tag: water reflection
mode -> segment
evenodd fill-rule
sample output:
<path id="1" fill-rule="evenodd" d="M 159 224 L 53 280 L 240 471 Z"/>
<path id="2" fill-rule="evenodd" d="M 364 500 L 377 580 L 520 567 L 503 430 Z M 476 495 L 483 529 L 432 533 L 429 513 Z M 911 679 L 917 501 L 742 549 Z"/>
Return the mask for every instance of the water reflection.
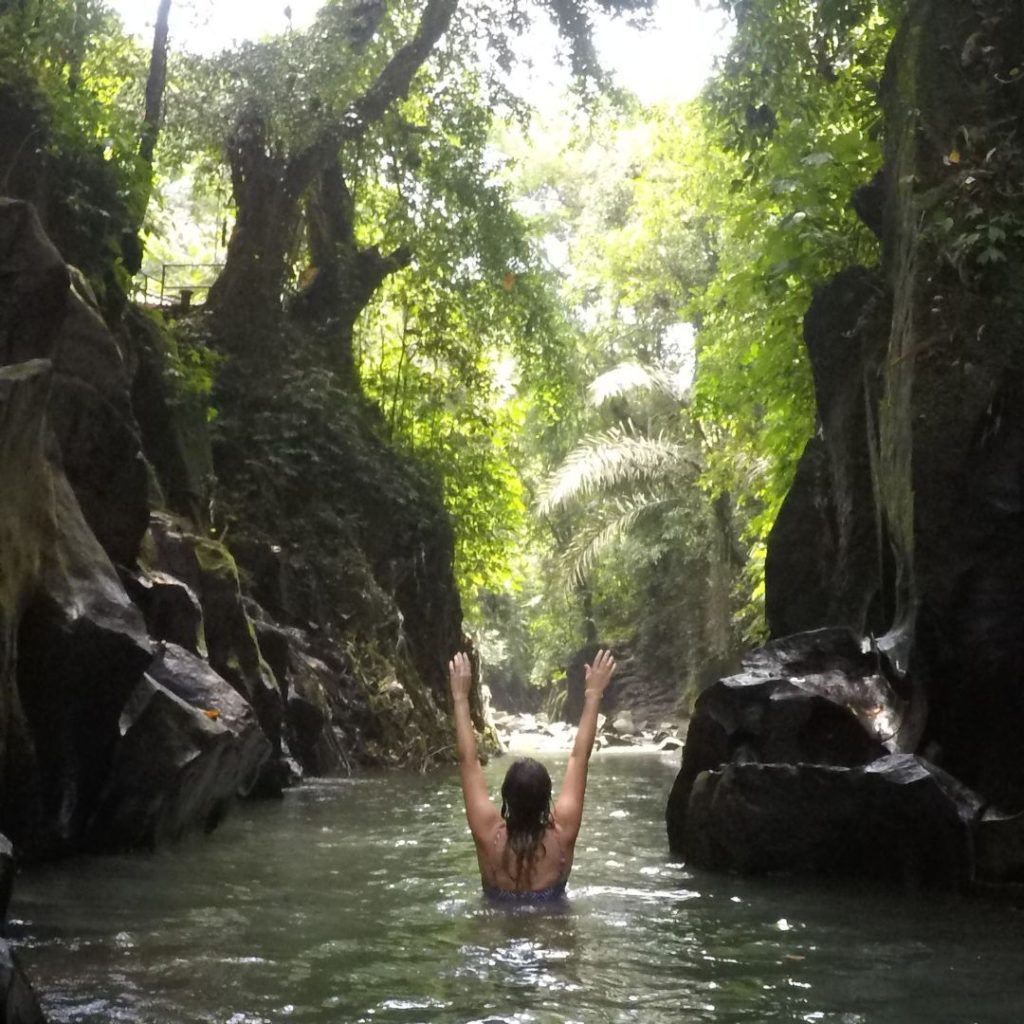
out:
<path id="1" fill-rule="evenodd" d="M 304 1024 L 520 1022 L 780 1024 L 801 1021 L 829 1024 L 1017 1024 L 1024 1016 L 1024 972 L 1018 960 L 1024 929 L 1019 913 L 947 898 L 893 901 L 888 894 L 775 881 L 752 881 L 692 872 L 666 856 L 662 819 L 664 800 L 676 770 L 673 759 L 597 756 L 593 764 L 584 836 L 577 854 L 567 906 L 496 907 L 483 901 L 454 773 L 426 777 L 382 776 L 320 784 L 289 795 L 284 804 L 246 807 L 218 834 L 169 854 L 82 860 L 20 879 L 13 936 L 55 1022 L 153 1024 L 296 1022 Z M 505 768 L 499 761 L 487 769 L 496 784 Z"/>

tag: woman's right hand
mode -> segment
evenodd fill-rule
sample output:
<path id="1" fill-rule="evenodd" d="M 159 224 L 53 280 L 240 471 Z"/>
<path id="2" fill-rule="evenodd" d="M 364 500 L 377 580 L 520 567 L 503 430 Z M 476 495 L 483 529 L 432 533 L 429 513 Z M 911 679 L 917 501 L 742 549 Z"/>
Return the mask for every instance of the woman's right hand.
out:
<path id="1" fill-rule="evenodd" d="M 465 697 L 468 699 L 472 683 L 472 666 L 468 655 L 464 652 L 458 652 L 449 663 L 449 679 L 451 691 L 453 698 Z"/>
<path id="2" fill-rule="evenodd" d="M 596 654 L 592 664 L 586 665 L 585 684 L 585 692 L 595 692 L 601 695 L 608 686 L 616 667 L 615 661 L 611 651 L 601 649 Z"/>

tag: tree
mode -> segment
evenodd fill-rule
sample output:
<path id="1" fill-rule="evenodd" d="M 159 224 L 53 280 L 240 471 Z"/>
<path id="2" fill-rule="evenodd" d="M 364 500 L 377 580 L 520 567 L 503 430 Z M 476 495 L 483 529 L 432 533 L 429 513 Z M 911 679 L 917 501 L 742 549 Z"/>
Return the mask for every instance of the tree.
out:
<path id="1" fill-rule="evenodd" d="M 237 214 L 227 252 L 226 265 L 210 293 L 209 302 L 221 318 L 245 325 L 244 335 L 233 329 L 224 333 L 225 341 L 242 338 L 253 344 L 252 325 L 277 323 L 289 252 L 298 226 L 303 195 L 316 183 L 318 187 L 313 204 L 319 215 L 313 221 L 311 253 L 325 261 L 316 270 L 332 283 L 318 287 L 317 303 L 338 319 L 336 366 L 352 375 L 351 332 L 356 316 L 387 274 L 408 263 L 409 255 L 398 248 L 383 258 L 375 247 L 360 248 L 355 241 L 352 202 L 338 155 L 343 144 L 357 144 L 395 101 L 407 95 L 412 79 L 450 23 L 458 0 L 428 0 L 414 36 L 395 51 L 371 84 L 348 103 L 340 114 L 322 127 L 310 143 L 288 154 L 268 136 L 265 114 L 251 97 L 246 103 L 229 138 L 227 150 Z M 268 336 L 263 330 L 255 338 Z"/>
<path id="2" fill-rule="evenodd" d="M 638 652 L 649 667 L 672 675 L 685 665 L 683 687 L 695 688 L 706 665 L 724 666 L 739 645 L 740 621 L 733 606 L 734 577 L 746 560 L 729 494 L 709 496 L 702 487 L 707 447 L 700 428 L 690 414 L 688 397 L 664 370 L 626 363 L 594 380 L 590 390 L 596 406 L 615 409 L 616 423 L 584 438 L 548 480 L 538 508 L 543 515 L 569 518 L 562 564 L 569 579 L 588 594 L 596 565 L 603 564 L 605 577 L 620 560 L 628 569 L 611 574 L 618 585 L 620 606 L 633 608 L 629 615 L 612 615 L 628 634 L 642 638 Z"/>
<path id="3" fill-rule="evenodd" d="M 227 145 L 236 215 L 224 269 L 210 293 L 209 304 L 218 314 L 224 346 L 267 360 L 275 347 L 266 326 L 277 322 L 303 219 L 311 264 L 304 280 L 311 282 L 300 308 L 328 337 L 336 368 L 353 379 L 352 333 L 356 317 L 386 278 L 409 264 L 415 249 L 408 237 L 387 248 L 360 242 L 357 179 L 375 176 L 381 181 L 395 170 L 415 187 L 416 176 L 404 174 L 403 157 L 385 142 L 410 150 L 442 126 L 408 121 L 399 109 L 428 60 L 434 61 L 432 90 L 462 79 L 472 87 L 475 42 L 464 27 L 453 25 L 454 14 L 483 26 L 502 63 L 510 59 L 502 28 L 522 26 L 525 15 L 520 3 L 505 11 L 485 3 L 460 5 L 459 0 L 425 0 L 417 14 L 396 5 L 347 3 L 323 8 L 311 33 L 248 48 L 213 71 L 220 90 L 225 86 L 227 65 L 246 85 L 233 93 L 234 114 Z M 572 41 L 574 55 L 585 52 L 590 9 L 644 10 L 650 0 L 557 0 L 550 9 Z M 366 163 L 374 154 L 384 160 L 373 169 Z M 446 33 L 454 37 L 443 50 L 438 44 Z M 581 70 L 591 67 L 587 58 L 578 57 Z"/>
<path id="4" fill-rule="evenodd" d="M 167 80 L 169 23 L 171 0 L 159 0 L 154 30 L 154 37 L 145 89 L 145 108 L 139 147 L 139 158 L 144 167 L 149 170 L 148 185 L 140 201 L 137 221 L 138 229 L 142 228 L 152 191 L 154 155 L 164 113 L 164 98 Z"/>
<path id="5" fill-rule="evenodd" d="M 141 165 L 138 153 L 146 57 L 100 0 L 26 0 L 0 7 L 0 100 L 4 129 L 0 136 L 0 184 L 6 194 L 34 202 L 48 233 L 67 260 L 85 273 L 103 303 L 113 309 L 123 302 L 124 268 L 135 266 L 138 256 L 136 212 L 148 187 L 150 169 Z"/>

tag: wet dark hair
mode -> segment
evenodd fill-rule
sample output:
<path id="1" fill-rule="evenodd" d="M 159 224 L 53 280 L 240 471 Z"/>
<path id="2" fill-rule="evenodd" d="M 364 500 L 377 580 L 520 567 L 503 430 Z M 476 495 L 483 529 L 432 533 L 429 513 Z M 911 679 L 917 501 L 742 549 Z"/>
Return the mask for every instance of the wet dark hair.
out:
<path id="1" fill-rule="evenodd" d="M 516 860 L 515 878 L 518 883 L 525 865 L 528 873 L 539 851 L 543 851 L 543 837 L 551 823 L 550 805 L 552 786 L 550 775 L 544 765 L 531 758 L 522 758 L 515 761 L 508 770 L 501 788 L 502 803 L 501 814 L 506 823 L 507 833 L 506 856 L 510 850 Z"/>

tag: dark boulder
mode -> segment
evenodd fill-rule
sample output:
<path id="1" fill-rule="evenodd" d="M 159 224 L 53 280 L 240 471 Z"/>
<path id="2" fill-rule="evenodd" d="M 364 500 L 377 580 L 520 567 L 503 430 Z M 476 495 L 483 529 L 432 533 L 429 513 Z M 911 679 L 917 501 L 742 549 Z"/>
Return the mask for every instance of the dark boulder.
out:
<path id="1" fill-rule="evenodd" d="M 286 723 L 289 749 L 306 774 L 317 776 L 332 775 L 351 771 L 351 765 L 342 731 L 334 722 L 335 715 L 329 693 L 337 689 L 336 678 L 326 664 L 307 652 L 294 649 L 290 659 L 288 678 L 289 691 L 286 707 Z"/>
<path id="2" fill-rule="evenodd" d="M 48 419 L 59 443 L 64 468 L 87 522 L 113 562 L 129 566 L 134 559 L 148 519 L 147 471 L 130 402 L 128 375 L 121 350 L 83 287 L 72 287 L 73 276 L 45 234 L 31 205 L 11 200 L 0 200 L 0 276 L 5 282 L 5 299 L 0 304 L 0 365 L 41 358 L 50 359 L 54 368 Z"/>
<path id="3" fill-rule="evenodd" d="M 80 841 L 89 812 L 103 784 L 118 735 L 118 716 L 153 656 L 142 618 L 127 596 L 114 569 L 85 520 L 77 500 L 62 471 L 60 456 L 46 422 L 53 377 L 49 362 L 35 361 L 0 369 L 0 492 L 6 496 L 0 511 L 0 553 L 3 583 L 0 593 L 0 690 L 9 769 L 0 801 L 0 825 L 27 857 L 50 855 L 74 848 Z"/>
<path id="4" fill-rule="evenodd" d="M 129 595 L 144 615 L 148 632 L 152 638 L 176 644 L 197 655 L 207 655 L 202 609 L 198 598 L 191 587 L 167 573 L 158 570 L 142 569 L 136 572 L 122 574 Z"/>
<path id="5" fill-rule="evenodd" d="M 14 879 L 15 867 L 12 843 L 4 836 L 0 834 L 0 1020 L 5 1024 L 45 1024 L 44 1020 L 33 992 L 4 936 L 6 932 L 7 911 Z"/>
<path id="6" fill-rule="evenodd" d="M 47 1024 L 30 985 L 27 980 L 6 940 L 0 938 L 0 1019 L 5 1024 Z"/>
<path id="7" fill-rule="evenodd" d="M 199 595 L 203 613 L 210 664 L 242 694 L 255 710 L 265 732 L 279 750 L 283 710 L 279 685 L 272 671 L 260 652 L 253 623 L 244 607 L 237 566 L 224 544 L 199 537 L 194 548 L 199 568 Z"/>
<path id="8" fill-rule="evenodd" d="M 13 846 L 6 836 L 0 835 L 0 935 L 5 934 L 8 908 L 13 887 L 15 871 L 15 864 Z"/>
<path id="9" fill-rule="evenodd" d="M 743 673 L 720 680 L 702 693 L 695 705 L 684 748 L 682 765 L 670 795 L 666 815 L 670 846 L 681 851 L 691 790 L 699 774 L 736 761 L 781 764 L 808 763 L 851 767 L 863 765 L 891 752 L 912 750 L 919 736 L 911 701 L 899 694 L 892 681 L 898 677 L 887 667 L 887 659 L 876 651 L 865 651 L 862 641 L 847 629 L 824 629 L 774 641 L 744 658 Z"/>
<path id="10" fill-rule="evenodd" d="M 146 568 L 168 574 L 186 585 L 199 598 L 210 665 L 234 687 L 254 708 L 264 732 L 279 751 L 283 710 L 281 690 L 272 670 L 261 654 L 253 622 L 246 611 L 236 564 L 226 546 L 218 541 L 193 534 L 181 519 L 155 512 L 150 521 L 150 529 L 144 544 L 142 558 Z"/>
<path id="11" fill-rule="evenodd" d="M 972 879 L 972 827 L 981 807 L 980 801 L 951 777 L 913 755 L 890 755 L 858 769 L 806 764 L 735 764 L 699 775 L 692 789 L 682 841 L 682 852 L 694 865 L 744 873 L 788 873 L 861 878 L 916 887 L 959 890 L 966 888 Z"/>
<path id="12" fill-rule="evenodd" d="M 152 679 L 177 697 L 227 729 L 233 736 L 237 749 L 238 770 L 230 785 L 238 795 L 247 795 L 255 786 L 262 765 L 271 753 L 271 744 L 260 727 L 253 709 L 230 684 L 211 668 L 207 662 L 173 643 L 161 643 L 148 672 Z"/>
<path id="13" fill-rule="evenodd" d="M 281 686 L 285 707 L 284 731 L 287 748 L 304 775 L 327 776 L 350 772 L 352 767 L 348 750 L 351 744 L 342 727 L 352 728 L 354 724 L 349 695 L 353 689 L 351 676 L 335 657 L 331 666 L 314 653 L 308 633 L 295 628 L 283 628 L 261 620 L 256 626 L 259 645 Z"/>
<path id="14" fill-rule="evenodd" d="M 977 876 L 980 881 L 996 883 L 1024 883 L 1024 813 L 1008 814 L 990 807 L 982 817 L 977 829 L 976 848 Z"/>
<path id="15" fill-rule="evenodd" d="M 151 848 L 176 840 L 186 833 L 213 828 L 221 819 L 233 797 L 251 792 L 272 749 L 247 702 L 203 661 L 181 648 L 168 644 L 160 647 L 149 673 L 136 689 L 121 715 L 121 738 L 116 749 L 109 779 L 90 825 L 88 844 L 96 849 Z"/>

